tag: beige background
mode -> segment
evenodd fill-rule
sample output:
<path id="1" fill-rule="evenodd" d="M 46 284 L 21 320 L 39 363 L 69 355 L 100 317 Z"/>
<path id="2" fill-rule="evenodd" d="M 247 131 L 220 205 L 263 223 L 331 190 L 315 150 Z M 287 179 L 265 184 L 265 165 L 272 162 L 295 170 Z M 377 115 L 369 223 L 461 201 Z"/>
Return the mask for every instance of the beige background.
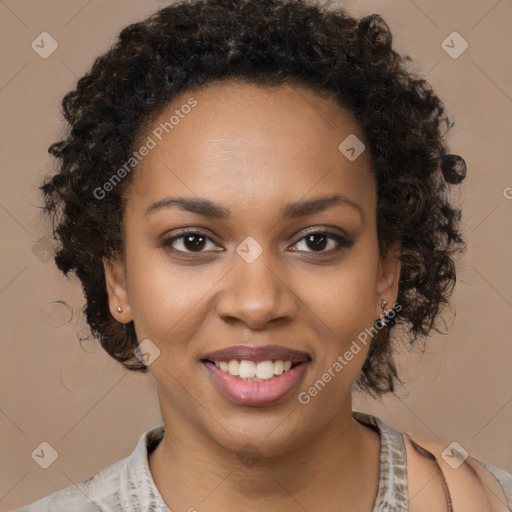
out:
<path id="1" fill-rule="evenodd" d="M 85 341 L 80 348 L 76 338 L 87 333 L 81 313 L 83 301 L 77 279 L 65 280 L 44 254 L 49 229 L 38 221 L 37 186 L 52 166 L 46 147 L 60 136 L 60 100 L 92 63 L 94 57 L 111 44 L 122 27 L 146 15 L 165 3 L 147 0 L 44 0 L 5 0 L 0 2 L 0 48 L 1 164 L 0 225 L 1 235 L 0 300 L 2 355 L 0 359 L 1 391 L 0 414 L 0 508 L 7 511 L 86 478 L 131 453 L 141 432 L 161 421 L 154 384 L 151 377 L 131 374 L 107 356 L 94 340 Z M 447 444 L 455 440 L 472 455 L 512 472 L 512 339 L 509 326 L 511 316 L 512 184 L 510 143 L 512 106 L 511 59 L 512 2 L 508 0 L 348 0 L 343 3 L 355 16 L 381 12 L 392 28 L 398 50 L 410 54 L 444 101 L 457 123 L 449 138 L 452 152 L 463 154 L 468 164 L 468 178 L 455 197 L 464 204 L 463 226 L 470 250 L 458 263 L 459 280 L 453 299 L 452 313 L 446 314 L 449 335 L 432 335 L 424 357 L 419 352 L 401 357 L 402 376 L 410 382 L 398 391 L 399 398 L 387 397 L 381 403 L 356 396 L 354 408 L 376 414 L 389 424 L 404 432 L 417 432 Z M 43 59 L 30 47 L 33 40 L 43 31 L 49 32 L 60 46 L 49 58 Z M 58 451 L 58 459 L 47 469 L 41 469 L 30 455 L 45 440 Z M 457 31 L 470 45 L 458 59 L 451 58 L 440 45 L 451 32 Z"/>

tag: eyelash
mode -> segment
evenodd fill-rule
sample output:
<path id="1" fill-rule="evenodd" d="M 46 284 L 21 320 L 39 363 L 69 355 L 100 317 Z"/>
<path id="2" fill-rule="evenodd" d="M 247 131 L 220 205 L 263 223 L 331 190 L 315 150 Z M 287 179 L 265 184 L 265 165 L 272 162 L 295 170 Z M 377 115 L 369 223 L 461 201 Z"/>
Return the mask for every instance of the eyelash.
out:
<path id="1" fill-rule="evenodd" d="M 319 230 L 306 232 L 294 245 L 295 245 L 312 235 L 323 235 L 330 239 L 335 241 L 339 245 L 335 249 L 318 251 L 307 251 L 305 252 L 316 254 L 329 254 L 336 253 L 345 248 L 350 248 L 354 243 L 354 241 L 344 237 L 335 233 Z M 185 231 L 178 235 L 164 239 L 163 244 L 164 248 L 170 247 L 175 240 L 183 239 L 189 236 L 202 236 L 213 242 L 209 236 L 205 232 L 192 230 L 190 231 Z M 207 251 L 185 251 L 177 250 L 171 247 L 173 251 L 186 256 L 203 253 Z"/>

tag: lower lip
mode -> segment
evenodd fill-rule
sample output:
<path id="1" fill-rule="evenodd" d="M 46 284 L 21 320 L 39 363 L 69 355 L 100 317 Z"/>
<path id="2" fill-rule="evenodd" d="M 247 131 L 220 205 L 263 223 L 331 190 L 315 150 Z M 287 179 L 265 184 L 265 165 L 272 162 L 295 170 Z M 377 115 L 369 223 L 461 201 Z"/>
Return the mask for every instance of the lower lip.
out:
<path id="1" fill-rule="evenodd" d="M 265 406 L 277 403 L 283 399 L 297 386 L 307 367 L 308 362 L 303 362 L 298 364 L 289 370 L 266 381 L 249 381 L 240 379 L 225 372 L 219 369 L 212 363 L 208 361 L 203 363 L 213 380 L 222 393 L 230 400 L 240 405 L 251 406 Z"/>

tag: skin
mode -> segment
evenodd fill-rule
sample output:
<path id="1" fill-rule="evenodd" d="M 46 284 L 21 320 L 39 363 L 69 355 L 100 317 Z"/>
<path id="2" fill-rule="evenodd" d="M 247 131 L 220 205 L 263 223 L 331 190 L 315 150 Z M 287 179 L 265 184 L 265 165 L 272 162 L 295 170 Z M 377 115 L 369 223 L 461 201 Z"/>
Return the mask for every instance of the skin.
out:
<path id="1" fill-rule="evenodd" d="M 126 193 L 124 254 L 113 260 L 104 260 L 111 314 L 122 324 L 134 320 L 139 340 L 149 338 L 161 352 L 148 369 L 156 382 L 166 435 L 148 460 L 158 489 L 172 510 L 239 511 L 241 503 L 251 500 L 251 510 L 372 510 L 378 488 L 380 440 L 378 434 L 352 419 L 351 389 L 368 353 L 368 344 L 306 405 L 299 404 L 297 394 L 310 388 L 382 313 L 381 300 L 387 299 L 389 309 L 396 301 L 400 268 L 397 247 L 393 245 L 385 258 L 379 255 L 376 222 L 376 190 L 367 150 L 352 163 L 337 148 L 350 133 L 365 142 L 356 120 L 333 99 L 298 85 L 263 87 L 236 81 L 226 81 L 180 94 L 142 134 L 141 141 L 193 95 L 199 103 L 139 164 Z M 260 408 L 235 405 L 218 391 L 200 360 L 208 352 L 244 343 L 255 345 L 278 344 L 308 352 L 313 359 L 297 389 L 277 404 Z M 166 197 L 208 198 L 232 213 L 228 219 L 212 219 L 172 206 L 144 214 L 151 205 Z M 317 213 L 285 221 L 281 214 L 287 203 L 335 194 L 347 197 L 360 208 L 341 203 Z M 329 238 L 318 248 L 305 237 L 309 228 L 350 237 L 354 245 L 336 250 L 337 242 Z M 179 238 L 166 247 L 165 240 L 179 234 L 179 228 L 201 229 L 209 236 L 198 249 Z M 237 254 L 236 247 L 250 235 L 264 251 L 250 264 Z M 260 456 L 249 466 L 242 456 L 249 443 Z"/>

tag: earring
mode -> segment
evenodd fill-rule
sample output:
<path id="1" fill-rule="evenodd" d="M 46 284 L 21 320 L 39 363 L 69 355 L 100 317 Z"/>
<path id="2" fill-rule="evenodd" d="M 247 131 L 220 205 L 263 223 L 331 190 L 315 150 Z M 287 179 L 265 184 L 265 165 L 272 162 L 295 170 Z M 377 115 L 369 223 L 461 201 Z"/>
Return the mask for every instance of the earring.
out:
<path id="1" fill-rule="evenodd" d="M 122 312 L 122 308 L 118 306 L 117 309 L 117 311 L 121 313 Z"/>
<path id="2" fill-rule="evenodd" d="M 385 309 L 385 307 L 388 303 L 384 298 L 381 303 L 381 308 L 383 309 L 384 317 L 382 321 L 382 325 L 385 327 L 389 327 L 390 328 L 394 326 L 395 326 L 396 322 L 393 314 L 393 317 L 389 316 Z"/>

